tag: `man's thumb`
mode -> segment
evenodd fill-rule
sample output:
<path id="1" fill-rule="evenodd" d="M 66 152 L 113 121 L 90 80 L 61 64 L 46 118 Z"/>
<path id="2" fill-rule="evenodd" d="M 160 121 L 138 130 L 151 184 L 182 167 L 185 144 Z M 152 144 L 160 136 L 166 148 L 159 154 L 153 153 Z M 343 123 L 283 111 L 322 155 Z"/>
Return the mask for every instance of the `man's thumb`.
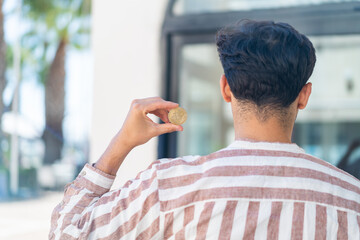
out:
<path id="1" fill-rule="evenodd" d="M 158 124 L 158 127 L 159 135 L 167 133 L 169 133 L 177 131 L 182 131 L 183 129 L 183 127 L 182 126 L 169 123 L 166 123 L 162 124 Z"/>

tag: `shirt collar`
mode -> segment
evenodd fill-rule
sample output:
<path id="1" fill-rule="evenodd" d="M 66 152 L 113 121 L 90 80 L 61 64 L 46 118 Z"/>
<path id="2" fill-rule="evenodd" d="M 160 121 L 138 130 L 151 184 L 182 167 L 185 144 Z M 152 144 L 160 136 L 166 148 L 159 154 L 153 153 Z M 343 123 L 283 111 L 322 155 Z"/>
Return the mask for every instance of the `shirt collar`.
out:
<path id="1" fill-rule="evenodd" d="M 235 141 L 229 145 L 226 149 L 252 149 L 256 150 L 257 149 L 264 150 L 285 151 L 297 153 L 305 153 L 305 150 L 299 147 L 297 144 L 293 143 L 289 143 L 271 142 L 263 142 L 250 139 L 241 139 Z"/>

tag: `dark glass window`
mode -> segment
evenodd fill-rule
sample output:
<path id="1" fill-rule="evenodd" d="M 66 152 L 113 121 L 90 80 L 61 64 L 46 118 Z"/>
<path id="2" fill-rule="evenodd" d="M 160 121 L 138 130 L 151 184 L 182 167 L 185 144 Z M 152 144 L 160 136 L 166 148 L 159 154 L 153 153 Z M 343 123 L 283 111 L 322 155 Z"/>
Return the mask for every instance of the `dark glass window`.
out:
<path id="1" fill-rule="evenodd" d="M 310 37 L 317 51 L 317 62 L 313 75 L 310 80 L 313 84 L 313 91 L 307 109 L 299 113 L 293 135 L 293 140 L 308 152 L 333 164 L 337 165 L 353 140 L 360 138 L 360 70 L 358 66 L 360 61 L 360 24 L 352 24 L 360 21 L 360 5 L 357 1 L 323 4 L 331 1 L 273 1 L 270 5 L 264 5 L 265 1 L 254 1 L 252 4 L 272 9 L 262 10 L 247 10 L 238 8 L 223 8 L 215 7 L 209 10 L 211 4 L 228 4 L 240 1 L 207 1 L 208 5 L 201 1 L 177 0 L 170 3 L 163 30 L 164 53 L 164 86 L 163 93 L 164 97 L 180 103 L 188 112 L 188 121 L 184 124 L 185 131 L 178 134 L 171 134 L 161 138 L 159 146 L 159 157 L 172 157 L 184 155 L 203 155 L 213 152 L 230 144 L 235 139 L 230 106 L 223 101 L 219 89 L 219 79 L 223 72 L 218 58 L 214 41 L 215 32 L 221 27 L 243 18 L 260 19 L 288 22 Z M 195 6 L 176 13 L 181 15 L 173 15 L 174 9 L 180 4 Z M 360 157 L 355 150 L 348 162 L 351 166 Z M 285 9 L 280 2 L 292 3 L 297 6 Z M 308 5 L 315 2 L 316 7 Z M 208 15 L 203 12 L 214 12 Z"/>

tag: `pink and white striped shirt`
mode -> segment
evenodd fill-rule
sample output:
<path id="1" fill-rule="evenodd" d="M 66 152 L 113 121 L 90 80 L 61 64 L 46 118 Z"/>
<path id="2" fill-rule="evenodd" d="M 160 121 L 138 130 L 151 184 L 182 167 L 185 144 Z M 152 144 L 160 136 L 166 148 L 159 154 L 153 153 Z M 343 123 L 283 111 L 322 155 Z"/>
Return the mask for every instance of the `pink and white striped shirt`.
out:
<path id="1" fill-rule="evenodd" d="M 360 239 L 360 181 L 352 176 L 324 161 L 307 154 L 295 144 L 287 144 L 241 141 L 236 141 L 228 147 L 207 156 L 190 156 L 172 159 L 161 159 L 155 162 L 146 170 L 117 190 L 109 191 L 114 178 L 87 164 L 74 182 L 67 186 L 63 201 L 54 209 L 49 239 L 272 239 Z"/>

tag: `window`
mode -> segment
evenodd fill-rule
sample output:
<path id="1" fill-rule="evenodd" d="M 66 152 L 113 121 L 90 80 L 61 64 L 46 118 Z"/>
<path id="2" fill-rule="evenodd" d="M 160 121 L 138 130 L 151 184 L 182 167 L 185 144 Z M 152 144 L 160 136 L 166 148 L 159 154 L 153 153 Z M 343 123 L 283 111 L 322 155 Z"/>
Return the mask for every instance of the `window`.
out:
<path id="1" fill-rule="evenodd" d="M 214 44 L 203 43 L 201 44 L 188 44 L 183 47 L 180 54 L 179 71 L 179 95 L 180 105 L 187 109 L 188 113 L 188 120 L 184 126 L 187 130 L 180 134 L 178 143 L 179 155 L 200 154 L 208 154 L 217 150 L 233 140 L 233 133 L 232 118 L 230 110 L 222 100 L 219 90 L 219 80 L 222 73 L 222 69 L 220 64 L 217 59 L 217 53 Z M 225 133 L 229 133 L 229 136 Z"/>
<path id="2" fill-rule="evenodd" d="M 317 3 L 317 7 L 307 6 L 310 1 L 288 1 L 300 6 L 283 9 L 281 4 L 275 4 L 283 1 L 274 1 L 273 9 L 244 11 L 229 11 L 238 9 L 214 7 L 213 14 L 206 14 L 197 10 L 188 15 L 190 10 L 183 15 L 173 16 L 171 12 L 176 12 L 177 5 L 186 1 L 177 0 L 170 3 L 163 30 L 164 53 L 164 82 L 163 97 L 178 102 L 188 111 L 188 120 L 184 125 L 185 131 L 181 133 L 170 134 L 162 137 L 159 143 L 159 157 L 172 157 L 193 154 L 205 155 L 228 145 L 234 138 L 234 133 L 230 106 L 223 101 L 219 89 L 219 80 L 223 71 L 218 58 L 214 41 L 216 32 L 220 27 L 234 22 L 242 18 L 265 19 L 287 22 L 310 37 L 317 51 L 317 63 L 313 74 L 310 80 L 313 84 L 313 92 L 307 108 L 298 115 L 292 139 L 309 153 L 337 165 L 353 140 L 360 138 L 360 70 L 358 66 L 360 59 L 360 24 L 348 24 L 360 21 L 360 3 L 354 1 L 328 4 L 329 1 L 311 1 L 311 3 Z M 197 9 L 205 9 L 210 7 L 200 1 L 191 1 L 193 5 L 199 4 Z M 355 156 L 351 156 L 349 163 L 353 164 Z M 210 1 L 209 5 L 220 3 L 219 1 Z M 230 1 L 220 1 L 224 4 L 234 2 Z M 253 1 L 261 4 L 265 1 Z"/>

